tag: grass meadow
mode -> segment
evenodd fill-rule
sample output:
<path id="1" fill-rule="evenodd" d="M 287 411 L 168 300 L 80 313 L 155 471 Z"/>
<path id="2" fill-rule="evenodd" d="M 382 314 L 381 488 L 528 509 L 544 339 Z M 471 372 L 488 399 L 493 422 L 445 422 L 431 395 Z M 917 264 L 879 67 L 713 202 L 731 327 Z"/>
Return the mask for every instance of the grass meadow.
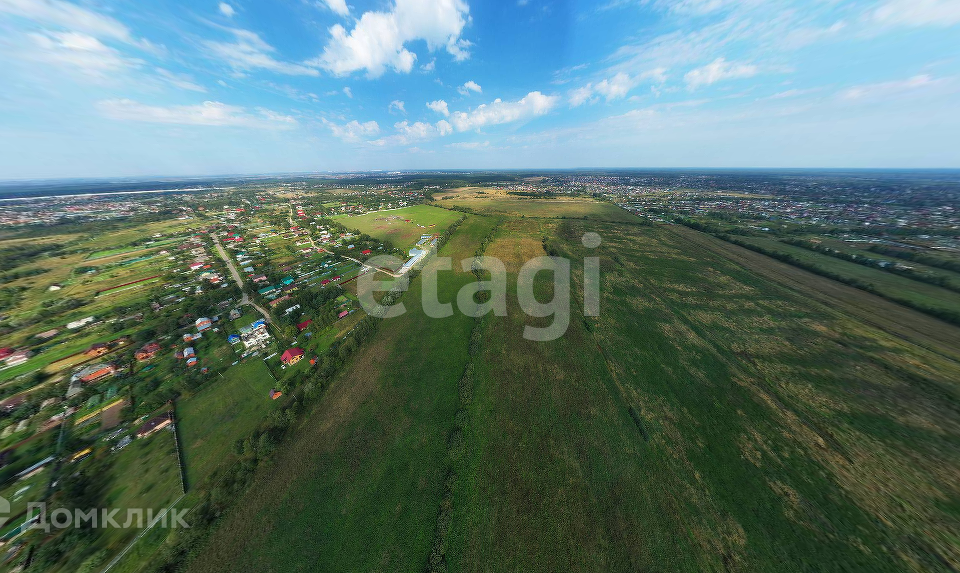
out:
<path id="1" fill-rule="evenodd" d="M 868 284 L 872 284 L 878 293 L 909 301 L 932 308 L 960 311 L 960 294 L 941 287 L 914 280 L 873 267 L 866 266 L 843 260 L 796 246 L 783 243 L 774 239 L 759 237 L 743 237 L 742 241 L 758 245 L 766 249 L 788 254 L 803 262 L 809 263 L 841 276 L 848 277 Z M 940 274 L 948 274 L 943 271 L 936 271 Z M 872 258 L 883 258 L 874 254 Z"/>
<path id="2" fill-rule="evenodd" d="M 190 570 L 196 571 L 333 570 L 421 571 L 432 541 L 443 486 L 448 435 L 457 406 L 457 384 L 468 358 L 467 347 L 473 320 L 459 313 L 437 320 L 425 319 L 420 306 L 421 279 L 417 278 L 404 298 L 406 314 L 384 321 L 376 335 L 362 347 L 345 373 L 336 380 L 276 458 L 269 471 L 261 472 L 249 492 L 217 530 Z M 487 235 L 496 222 L 486 217 L 469 217 L 440 252 L 457 260 L 472 256 L 480 240 Z M 476 280 L 469 272 L 440 273 L 440 301 L 452 301 L 463 284 Z"/>
<path id="3" fill-rule="evenodd" d="M 449 571 L 948 571 L 960 567 L 956 530 L 960 520 L 960 409 L 958 329 L 881 300 L 685 228 L 530 218 L 505 220 L 485 253 L 503 259 L 508 269 L 508 316 L 485 319 L 461 457 L 455 464 L 444 566 Z M 190 571 L 412 571 L 426 568 L 445 490 L 448 442 L 458 404 L 457 383 L 468 361 L 472 320 L 462 315 L 428 320 L 419 308 L 421 281 L 417 278 L 403 300 L 408 313 L 384 323 L 231 512 L 192 565 Z M 543 237 L 553 250 L 571 259 L 574 281 L 571 322 L 566 335 L 550 343 L 524 340 L 523 326 L 548 324 L 552 318 L 531 319 L 519 310 L 515 294 L 517 269 L 530 257 L 544 255 Z M 440 253 L 458 260 L 470 255 L 495 224 L 493 218 L 470 216 Z M 601 316 L 582 315 L 582 259 L 601 257 Z M 472 274 L 441 273 L 440 302 L 449 301 Z M 541 272 L 532 285 L 540 300 L 552 298 L 552 282 Z M 584 231 L 600 232 L 603 245 L 590 251 L 580 244 Z"/>
<path id="4" fill-rule="evenodd" d="M 607 221 L 631 223 L 640 220 L 636 216 L 613 204 L 580 197 L 561 197 L 548 199 L 534 198 L 521 198 L 505 194 L 487 195 L 477 195 L 467 193 L 451 195 L 440 200 L 439 205 L 446 207 L 464 207 L 480 213 L 492 215 L 504 215 L 512 217 L 537 218 L 584 218 Z"/>
<path id="5" fill-rule="evenodd" d="M 395 247 L 406 249 L 414 246 L 422 234 L 440 233 L 459 218 L 460 214 L 452 211 L 423 205 L 392 210 L 373 212 L 357 216 L 340 215 L 333 219 L 348 228 L 354 229 L 380 240 L 389 240 Z"/>
<path id="6" fill-rule="evenodd" d="M 199 484 L 219 466 L 234 458 L 234 444 L 237 439 L 246 438 L 261 421 L 267 415 L 277 407 L 278 402 L 270 399 L 268 394 L 275 383 L 271 374 L 260 358 L 252 357 L 212 379 L 196 394 L 178 403 L 177 414 L 183 447 L 189 487 Z"/>

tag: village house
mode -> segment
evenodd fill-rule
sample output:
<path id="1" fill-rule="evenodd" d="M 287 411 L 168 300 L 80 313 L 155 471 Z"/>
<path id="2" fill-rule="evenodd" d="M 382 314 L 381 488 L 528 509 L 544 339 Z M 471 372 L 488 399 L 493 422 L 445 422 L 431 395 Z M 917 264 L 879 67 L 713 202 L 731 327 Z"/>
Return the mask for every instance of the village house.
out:
<path id="1" fill-rule="evenodd" d="M 84 383 L 88 383 L 95 382 L 116 374 L 117 368 L 113 364 L 107 363 L 102 364 L 90 365 L 80 370 L 71 377 L 71 382 L 78 381 Z"/>
<path id="2" fill-rule="evenodd" d="M 137 438 L 144 438 L 170 425 L 172 422 L 168 414 L 163 414 L 147 421 L 137 430 L 136 435 Z"/>
<path id="3" fill-rule="evenodd" d="M 88 316 L 88 317 L 67 323 L 65 327 L 72 330 L 74 329 L 78 329 L 90 324 L 96 319 L 92 316 Z"/>
<path id="4" fill-rule="evenodd" d="M 150 342 L 139 349 L 135 352 L 135 360 L 142 361 L 152 359 L 161 348 L 159 344 L 154 342 Z"/>
<path id="5" fill-rule="evenodd" d="M 281 362 L 286 365 L 291 365 L 295 364 L 300 361 L 304 357 L 304 353 L 303 349 L 297 348 L 290 348 L 283 353 L 281 357 Z"/>
<path id="6" fill-rule="evenodd" d="M 46 340 L 54 337 L 59 333 L 59 329 L 52 329 L 36 334 L 35 337 L 42 340 Z"/>
<path id="7" fill-rule="evenodd" d="M 106 343 L 93 343 L 84 353 L 85 355 L 91 357 L 96 357 L 101 356 L 107 354 L 110 350 L 110 345 Z"/>
<path id="8" fill-rule="evenodd" d="M 4 359 L 7 366 L 8 367 L 16 366 L 25 363 L 29 358 L 33 356 L 32 352 L 26 349 L 20 349 L 8 354 Z"/>
<path id="9" fill-rule="evenodd" d="M 259 347 L 264 345 L 268 342 L 270 337 L 265 321 L 261 319 L 248 326 L 240 328 L 240 337 L 246 349 Z"/>

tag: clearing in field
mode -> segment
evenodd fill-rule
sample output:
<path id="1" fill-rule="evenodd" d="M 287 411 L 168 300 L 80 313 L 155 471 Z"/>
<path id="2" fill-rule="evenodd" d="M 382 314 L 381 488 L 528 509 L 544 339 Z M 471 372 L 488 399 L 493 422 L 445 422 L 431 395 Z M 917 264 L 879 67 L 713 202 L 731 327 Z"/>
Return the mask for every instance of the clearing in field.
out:
<path id="1" fill-rule="evenodd" d="M 278 407 L 278 401 L 271 400 L 268 394 L 276 382 L 260 358 L 252 357 L 246 361 L 230 368 L 220 376 L 213 377 L 197 394 L 178 403 L 177 412 L 188 478 L 188 486 L 201 483 L 220 464 L 234 458 L 233 447 L 237 439 L 246 438 L 266 415 Z"/>
<path id="2" fill-rule="evenodd" d="M 413 246 L 419 240 L 421 235 L 440 233 L 463 215 L 459 213 L 435 207 L 419 205 L 393 210 L 373 212 L 357 216 L 338 216 L 333 218 L 339 223 L 349 228 L 354 229 L 380 240 L 389 240 L 395 247 L 406 249 Z"/>

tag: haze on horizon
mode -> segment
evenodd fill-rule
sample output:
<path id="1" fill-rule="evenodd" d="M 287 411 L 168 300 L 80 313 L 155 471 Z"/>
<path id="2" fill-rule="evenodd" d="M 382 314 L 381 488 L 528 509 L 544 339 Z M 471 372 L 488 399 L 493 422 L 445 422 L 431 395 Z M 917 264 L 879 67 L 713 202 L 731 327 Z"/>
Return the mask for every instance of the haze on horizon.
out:
<path id="1" fill-rule="evenodd" d="M 611 0 L 607 2 L 521 0 L 495 4 L 461 0 L 330 0 L 276 4 L 249 2 L 0 0 L 0 179 L 268 173 L 365 170 L 614 167 L 743 167 L 960 168 L 956 134 L 960 128 L 960 3 L 949 0 L 734 1 L 730 0 Z"/>

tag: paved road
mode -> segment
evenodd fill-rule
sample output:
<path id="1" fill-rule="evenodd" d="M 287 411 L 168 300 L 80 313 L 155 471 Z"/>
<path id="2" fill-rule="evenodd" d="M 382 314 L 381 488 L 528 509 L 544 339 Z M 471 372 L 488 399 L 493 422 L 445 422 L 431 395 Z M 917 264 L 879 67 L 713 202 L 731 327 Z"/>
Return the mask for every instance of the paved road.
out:
<path id="1" fill-rule="evenodd" d="M 214 243 L 219 255 L 223 259 L 236 283 L 243 293 L 240 305 L 245 305 L 249 304 L 259 311 L 268 322 L 270 321 L 270 313 L 251 300 L 243 288 L 243 281 L 238 271 L 230 258 L 220 243 L 218 237 L 214 236 Z"/>

